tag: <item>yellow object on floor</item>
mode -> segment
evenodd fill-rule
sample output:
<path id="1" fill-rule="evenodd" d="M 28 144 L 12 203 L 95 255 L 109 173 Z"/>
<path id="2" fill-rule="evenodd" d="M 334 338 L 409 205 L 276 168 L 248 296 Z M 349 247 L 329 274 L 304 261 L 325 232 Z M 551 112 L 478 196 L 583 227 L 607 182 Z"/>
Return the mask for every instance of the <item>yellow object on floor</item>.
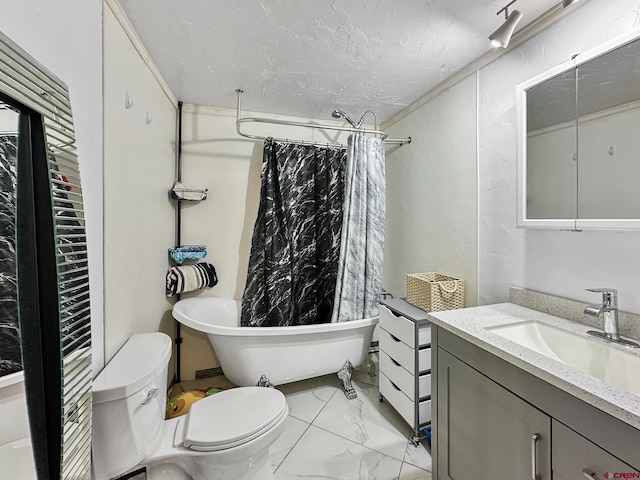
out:
<path id="1" fill-rule="evenodd" d="M 166 410 L 166 419 L 174 418 L 188 413 L 191 405 L 197 401 L 226 389 L 233 388 L 226 386 L 221 386 L 219 387 L 212 387 L 201 390 L 194 390 L 184 391 L 179 387 L 175 388 L 170 392 Z M 176 393 L 176 389 L 181 391 Z"/>

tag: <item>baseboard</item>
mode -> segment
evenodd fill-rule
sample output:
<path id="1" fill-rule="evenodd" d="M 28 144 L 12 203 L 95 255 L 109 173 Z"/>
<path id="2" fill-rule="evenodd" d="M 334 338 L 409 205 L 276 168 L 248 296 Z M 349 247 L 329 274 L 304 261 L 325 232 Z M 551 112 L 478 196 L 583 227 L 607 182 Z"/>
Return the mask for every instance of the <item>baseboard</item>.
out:
<path id="1" fill-rule="evenodd" d="M 200 379 L 208 378 L 223 375 L 223 372 L 221 367 L 213 367 L 215 368 L 204 369 L 195 371 L 195 379 L 199 380 Z"/>

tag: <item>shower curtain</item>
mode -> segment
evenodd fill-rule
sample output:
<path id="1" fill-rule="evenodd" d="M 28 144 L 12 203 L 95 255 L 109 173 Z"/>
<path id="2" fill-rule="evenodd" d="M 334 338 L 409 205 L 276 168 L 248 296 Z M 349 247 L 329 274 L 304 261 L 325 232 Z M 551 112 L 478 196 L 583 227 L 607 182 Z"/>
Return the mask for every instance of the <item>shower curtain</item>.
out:
<path id="1" fill-rule="evenodd" d="M 333 314 L 340 247 L 346 154 L 345 148 L 301 145 L 267 139 L 264 145 L 263 169 L 259 211 L 253 233 L 247 280 L 242 302 L 241 326 L 287 326 L 330 322 Z"/>
<path id="2" fill-rule="evenodd" d="M 344 215 L 341 236 L 341 248 L 338 269 L 334 311 L 332 318 L 333 323 L 372 317 L 378 315 L 378 305 L 382 288 L 382 276 L 385 212 L 385 191 L 384 148 L 382 140 L 367 137 L 362 134 L 355 134 L 349 137 L 348 150 L 348 164 L 345 182 Z"/>

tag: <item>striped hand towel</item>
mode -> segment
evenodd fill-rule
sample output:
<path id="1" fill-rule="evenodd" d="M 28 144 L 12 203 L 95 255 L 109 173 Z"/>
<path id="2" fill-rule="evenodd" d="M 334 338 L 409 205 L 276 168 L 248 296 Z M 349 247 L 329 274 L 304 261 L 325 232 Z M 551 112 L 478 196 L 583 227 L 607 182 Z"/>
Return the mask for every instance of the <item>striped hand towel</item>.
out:
<path id="1" fill-rule="evenodd" d="M 180 293 L 192 291 L 208 287 L 212 287 L 219 283 L 214 266 L 207 263 L 199 263 L 194 265 L 171 267 L 167 273 L 166 280 L 166 292 L 167 296 L 172 296 Z"/>

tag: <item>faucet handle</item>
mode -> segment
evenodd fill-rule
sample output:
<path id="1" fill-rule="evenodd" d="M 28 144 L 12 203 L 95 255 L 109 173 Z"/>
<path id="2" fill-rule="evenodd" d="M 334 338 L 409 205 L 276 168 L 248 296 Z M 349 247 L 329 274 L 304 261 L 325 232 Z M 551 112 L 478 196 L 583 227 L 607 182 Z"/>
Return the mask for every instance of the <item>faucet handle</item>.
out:
<path id="1" fill-rule="evenodd" d="M 594 288 L 592 289 L 586 289 L 586 291 L 597 293 L 603 293 L 603 304 L 607 306 L 617 306 L 617 289 L 609 288 Z"/>

